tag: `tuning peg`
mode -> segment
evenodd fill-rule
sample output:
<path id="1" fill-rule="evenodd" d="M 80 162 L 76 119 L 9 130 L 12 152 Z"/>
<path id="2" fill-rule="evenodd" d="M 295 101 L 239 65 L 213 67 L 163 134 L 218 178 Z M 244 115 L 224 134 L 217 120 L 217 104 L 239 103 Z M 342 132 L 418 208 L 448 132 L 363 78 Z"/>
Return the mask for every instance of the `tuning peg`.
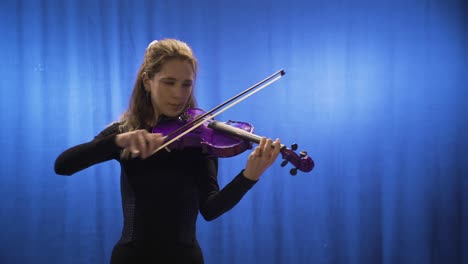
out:
<path id="1" fill-rule="evenodd" d="M 294 151 L 297 150 L 298 146 L 295 142 L 294 144 L 291 145 L 291 149 Z"/>
<path id="2" fill-rule="evenodd" d="M 293 168 L 290 170 L 290 174 L 293 176 L 295 176 L 297 173 L 297 168 Z"/>
<path id="3" fill-rule="evenodd" d="M 307 152 L 305 151 L 301 151 L 299 155 L 301 156 L 299 157 L 306 157 L 307 156 Z"/>
<path id="4" fill-rule="evenodd" d="M 283 167 L 287 165 L 288 161 L 289 160 L 283 160 L 281 164 L 281 167 Z"/>

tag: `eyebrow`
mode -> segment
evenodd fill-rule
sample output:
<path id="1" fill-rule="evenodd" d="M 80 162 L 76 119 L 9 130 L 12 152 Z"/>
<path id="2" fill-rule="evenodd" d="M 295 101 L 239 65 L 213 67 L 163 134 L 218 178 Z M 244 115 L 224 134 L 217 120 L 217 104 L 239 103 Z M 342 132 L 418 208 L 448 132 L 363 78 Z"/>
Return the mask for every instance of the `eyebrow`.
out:
<path id="1" fill-rule="evenodd" d="M 160 78 L 160 81 L 177 81 L 177 79 L 172 77 L 164 77 Z M 190 82 L 191 83 L 194 81 L 190 79 L 183 80 L 184 83 Z"/>

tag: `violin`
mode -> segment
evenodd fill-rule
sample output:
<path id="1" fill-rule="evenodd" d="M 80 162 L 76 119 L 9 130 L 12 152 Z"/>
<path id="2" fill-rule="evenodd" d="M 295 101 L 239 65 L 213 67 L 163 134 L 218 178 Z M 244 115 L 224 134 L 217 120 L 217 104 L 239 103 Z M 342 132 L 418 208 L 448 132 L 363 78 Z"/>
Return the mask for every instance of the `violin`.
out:
<path id="1" fill-rule="evenodd" d="M 222 122 L 211 120 L 205 122 L 188 133 L 174 141 L 166 147 L 171 150 L 178 150 L 192 147 L 197 148 L 201 148 L 202 152 L 211 155 L 222 158 L 235 156 L 240 154 L 249 149 L 252 149 L 252 143 L 259 143 L 262 137 L 254 134 L 253 133 L 254 128 L 252 124 L 246 122 L 232 121 Z M 207 112 L 197 108 L 190 108 L 177 118 L 162 122 L 152 129 L 152 133 L 160 133 L 166 136 L 166 142 L 171 131 L 176 131 L 185 125 L 190 124 L 199 116 Z M 311 158 L 307 156 L 307 152 L 301 151 L 298 155 L 293 151 L 297 149 L 297 144 L 293 144 L 291 150 L 284 145 L 282 143 L 280 151 L 284 160 L 281 165 L 284 167 L 289 161 L 295 167 L 290 171 L 291 175 L 296 175 L 298 170 L 305 172 L 311 171 L 314 166 L 314 162 Z M 171 135 L 177 137 L 177 133 Z"/>
<path id="2" fill-rule="evenodd" d="M 152 130 L 153 133 L 161 133 L 164 137 L 164 144 L 155 150 L 153 154 L 164 148 L 169 151 L 187 148 L 201 148 L 203 153 L 223 158 L 235 156 L 240 154 L 249 149 L 252 149 L 252 143 L 260 143 L 262 137 L 253 133 L 254 127 L 251 123 L 230 120 L 226 122 L 215 121 L 214 117 L 224 111 L 280 78 L 285 72 L 281 70 L 215 108 L 207 112 L 198 108 L 189 108 L 177 118 L 165 120 L 158 123 Z M 305 172 L 309 172 L 314 168 L 315 164 L 313 160 L 308 156 L 306 151 L 301 151 L 298 155 L 295 151 L 297 150 L 297 144 L 293 144 L 290 149 L 281 143 L 280 150 L 283 160 L 280 166 L 285 167 L 289 162 L 295 166 L 290 171 L 290 175 L 296 175 L 298 170 Z M 232 103 L 221 111 L 215 112 L 229 103 Z"/>

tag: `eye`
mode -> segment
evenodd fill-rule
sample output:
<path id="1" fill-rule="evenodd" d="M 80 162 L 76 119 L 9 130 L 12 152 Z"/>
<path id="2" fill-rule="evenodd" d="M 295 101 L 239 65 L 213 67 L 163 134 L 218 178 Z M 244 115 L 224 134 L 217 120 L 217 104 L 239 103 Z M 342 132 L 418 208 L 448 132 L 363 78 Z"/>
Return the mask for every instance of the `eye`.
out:
<path id="1" fill-rule="evenodd" d="M 162 82 L 164 85 L 173 86 L 175 83 L 175 81 L 167 80 L 163 80 Z"/>

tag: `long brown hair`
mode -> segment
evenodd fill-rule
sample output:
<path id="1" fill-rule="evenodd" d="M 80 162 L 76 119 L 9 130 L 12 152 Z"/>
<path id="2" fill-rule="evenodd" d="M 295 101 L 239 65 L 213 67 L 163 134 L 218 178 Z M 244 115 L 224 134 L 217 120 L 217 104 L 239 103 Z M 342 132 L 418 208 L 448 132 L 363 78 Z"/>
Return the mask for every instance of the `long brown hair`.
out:
<path id="1" fill-rule="evenodd" d="M 148 129 L 155 125 L 159 117 L 159 113 L 155 113 L 150 96 L 145 90 L 143 80 L 145 74 L 149 79 L 153 78 L 156 73 L 160 72 L 164 64 L 168 61 L 175 58 L 187 61 L 192 67 L 195 78 L 196 79 L 198 65 L 197 60 L 191 48 L 184 42 L 174 39 L 164 39 L 159 41 L 154 41 L 150 43 L 145 52 L 143 62 L 138 72 L 131 96 L 128 109 L 124 112 L 121 118 L 121 123 L 120 130 L 126 132 L 141 129 Z M 192 91 L 192 95 L 188 102 L 189 107 L 196 107 L 196 102 Z"/>

